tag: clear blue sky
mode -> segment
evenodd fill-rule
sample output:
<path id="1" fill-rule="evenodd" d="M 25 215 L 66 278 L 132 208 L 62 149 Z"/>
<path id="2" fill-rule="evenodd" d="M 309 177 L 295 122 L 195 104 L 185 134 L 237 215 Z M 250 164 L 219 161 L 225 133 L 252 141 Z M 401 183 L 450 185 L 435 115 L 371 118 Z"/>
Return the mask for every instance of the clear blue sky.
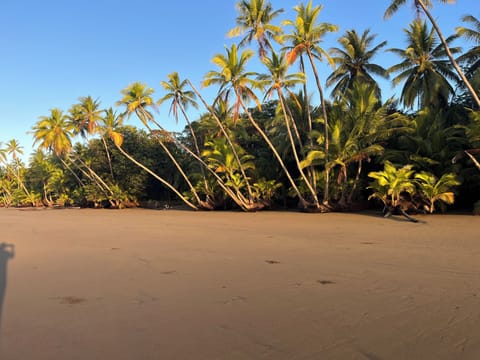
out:
<path id="1" fill-rule="evenodd" d="M 13 138 L 19 140 L 25 151 L 27 160 L 32 146 L 32 135 L 27 133 L 41 115 L 48 115 L 51 108 L 57 107 L 66 111 L 81 96 L 90 95 L 101 100 L 104 107 L 111 107 L 120 97 L 120 90 L 135 81 L 141 81 L 156 89 L 156 99 L 162 96 L 159 84 L 171 72 L 178 71 L 182 78 L 187 77 L 198 86 L 205 72 L 216 68 L 209 60 L 216 54 L 224 52 L 224 46 L 232 42 L 224 34 L 234 26 L 236 17 L 235 0 L 172 1 L 146 0 L 139 2 L 112 0 L 90 0 L 76 1 L 54 0 L 2 0 L 0 19 L 0 141 L 5 142 Z M 360 32 L 368 28 L 377 35 L 377 42 L 388 40 L 388 47 L 405 47 L 403 30 L 416 15 L 410 4 L 386 22 L 381 18 L 390 0 L 323 0 L 313 2 L 324 6 L 320 20 L 340 25 L 340 31 L 325 38 L 324 49 L 337 45 L 336 41 L 345 30 L 353 28 Z M 459 25 L 461 16 L 468 14 L 480 17 L 478 0 L 458 0 L 455 5 L 446 5 L 435 1 L 433 12 L 447 36 Z M 270 0 L 274 7 L 287 10 L 283 17 L 293 18 L 292 8 L 300 2 L 296 0 Z M 174 121 L 168 117 L 168 107 L 160 109 L 159 120 L 164 122 L 167 128 L 175 129 Z M 389 55 L 383 55 L 376 60 L 386 68 L 398 60 Z M 320 65 L 323 81 L 331 71 L 326 65 Z M 384 83 L 385 92 L 391 91 L 390 86 Z M 211 91 L 204 92 L 211 96 Z"/>

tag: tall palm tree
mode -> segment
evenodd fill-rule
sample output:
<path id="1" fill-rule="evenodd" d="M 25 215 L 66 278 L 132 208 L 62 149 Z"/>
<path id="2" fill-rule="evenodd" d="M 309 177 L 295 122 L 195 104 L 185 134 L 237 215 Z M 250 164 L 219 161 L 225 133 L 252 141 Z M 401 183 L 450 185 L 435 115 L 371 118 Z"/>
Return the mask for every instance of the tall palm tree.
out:
<path id="1" fill-rule="evenodd" d="M 105 111 L 101 124 L 102 130 L 112 141 L 121 154 L 159 181 L 164 185 L 171 190 L 187 205 L 194 210 L 198 209 L 196 205 L 191 202 L 175 188 L 175 187 L 162 177 L 140 162 L 123 149 L 122 145 L 124 139 L 122 134 L 117 129 L 123 124 L 123 116 L 117 115 L 113 109 L 110 108 Z"/>
<path id="2" fill-rule="evenodd" d="M 50 116 L 41 116 L 38 121 L 33 127 L 34 145 L 38 143 L 40 148 L 59 156 L 66 154 L 72 149 L 72 144 L 71 139 L 73 135 L 74 127 L 67 114 L 57 108 L 55 108 L 50 111 Z"/>
<path id="3" fill-rule="evenodd" d="M 102 143 L 103 144 L 109 165 L 110 175 L 113 181 L 113 171 L 110 153 L 106 141 L 101 132 L 96 131 L 98 124 L 102 121 L 104 110 L 100 108 L 100 102 L 98 99 L 94 99 L 90 96 L 79 98 L 79 103 L 73 105 L 69 111 L 70 116 L 72 121 L 75 126 L 75 133 L 79 133 L 85 139 L 89 136 L 99 133 Z"/>
<path id="4" fill-rule="evenodd" d="M 333 32 L 338 30 L 338 26 L 327 23 L 318 23 L 318 19 L 323 6 L 313 6 L 312 0 L 305 5 L 302 3 L 294 7 L 297 14 L 295 21 L 289 20 L 283 22 L 284 25 L 293 27 L 292 33 L 284 35 L 283 39 L 291 44 L 285 47 L 290 50 L 287 56 L 290 64 L 294 63 L 299 55 L 305 53 L 309 60 L 314 76 L 319 94 L 320 102 L 323 114 L 325 141 L 324 145 L 326 162 L 328 162 L 329 152 L 328 118 L 323 89 L 319 76 L 315 60 L 321 60 L 325 58 L 331 63 L 333 62 L 328 54 L 320 45 L 323 38 L 328 32 Z M 323 203 L 328 206 L 329 192 L 329 172 L 326 168 L 324 199 Z"/>
<path id="5" fill-rule="evenodd" d="M 375 86 L 377 97 L 381 99 L 381 90 L 372 75 L 376 75 L 386 79 L 388 78 L 388 73 L 386 69 L 379 65 L 372 62 L 372 58 L 388 43 L 385 41 L 373 46 L 376 35 L 370 34 L 370 30 L 366 29 L 360 36 L 355 30 L 347 30 L 345 34 L 338 40 L 342 48 L 331 48 L 333 62 L 338 66 L 328 78 L 326 82 L 327 86 L 333 86 L 332 94 L 337 97 L 341 97 L 347 90 L 352 88 L 354 83 L 358 81 L 366 82 Z"/>
<path id="6" fill-rule="evenodd" d="M 473 87 L 476 89 L 477 93 L 480 93 L 480 20 L 473 16 L 467 15 L 462 18 L 462 21 L 470 24 L 472 28 L 464 27 L 457 27 L 456 31 L 458 35 L 474 42 L 475 45 L 457 59 L 458 61 L 463 62 L 467 65 L 467 70 L 465 74 L 471 82 Z"/>
<path id="7" fill-rule="evenodd" d="M 249 44 L 255 39 L 258 44 L 260 58 L 266 56 L 268 50 L 274 50 L 270 41 L 272 39 L 278 40 L 282 32 L 281 27 L 271 24 L 272 20 L 282 13 L 284 9 L 273 10 L 271 3 L 265 0 L 243 0 L 237 3 L 237 7 L 239 14 L 236 20 L 237 26 L 228 32 L 228 37 L 234 37 L 246 33 L 245 37 L 240 41 L 239 46 L 242 47 Z"/>
<path id="8" fill-rule="evenodd" d="M 260 88 L 260 83 L 251 77 L 259 74 L 252 72 L 247 72 L 245 68 L 248 61 L 253 55 L 253 51 L 245 50 L 239 56 L 235 43 L 231 48 L 227 50 L 227 56 L 220 54 L 215 56 L 212 61 L 219 67 L 219 71 L 211 71 L 207 73 L 203 82 L 204 86 L 209 86 L 215 84 L 220 85 L 219 96 L 228 96 L 231 92 L 235 97 L 235 113 L 240 106 L 253 126 L 270 148 L 286 175 L 299 198 L 303 207 L 307 204 L 290 174 L 281 157 L 273 144 L 264 131 L 251 115 L 244 101 L 252 98 L 260 109 L 260 103 L 252 88 Z M 253 197 L 250 188 L 249 190 L 249 196 Z M 238 164 L 242 163 L 237 159 Z"/>
<path id="9" fill-rule="evenodd" d="M 180 164 L 165 143 L 164 139 L 165 138 L 159 135 L 166 135 L 167 140 L 171 141 L 172 137 L 170 133 L 163 128 L 155 119 L 149 108 L 155 108 L 155 103 L 152 97 L 154 90 L 139 82 L 136 82 L 131 84 L 121 91 L 123 95 L 122 99 L 117 102 L 117 105 L 122 105 L 126 107 L 126 111 L 121 115 L 129 117 L 134 113 L 155 138 L 159 144 L 175 166 L 185 181 L 196 200 L 199 205 L 206 208 L 209 208 L 208 204 L 201 200 L 198 193 Z M 154 124 L 160 129 L 160 133 L 151 128 L 150 123 Z M 181 200 L 185 199 L 183 196 Z"/>
<path id="10" fill-rule="evenodd" d="M 268 70 L 269 74 L 261 75 L 258 78 L 268 87 L 266 91 L 266 97 L 270 97 L 275 93 L 278 97 L 291 147 L 297 167 L 303 180 L 308 188 L 313 199 L 313 204 L 316 208 L 320 207 L 316 191 L 312 185 L 312 179 L 308 178 L 304 172 L 297 150 L 297 145 L 292 133 L 292 127 L 294 128 L 300 148 L 303 153 L 303 148 L 297 126 L 285 99 L 283 91 L 284 89 L 291 97 L 295 98 L 295 94 L 292 93 L 290 89 L 295 86 L 304 82 L 305 77 L 303 73 L 296 73 L 288 74 L 288 66 L 286 59 L 285 52 L 278 54 L 273 50 L 270 57 L 264 57 L 263 62 Z"/>
<path id="11" fill-rule="evenodd" d="M 35 206 L 35 202 L 30 192 L 26 186 L 23 178 L 25 177 L 20 174 L 23 172 L 24 168 L 19 158 L 20 155 L 23 155 L 23 148 L 16 139 L 10 139 L 6 144 L 6 146 L 3 151 L 4 151 L 5 155 L 10 155 L 12 159 L 12 163 L 6 166 L 7 171 L 11 171 L 17 182 L 18 189 L 20 189 L 24 192 L 27 197 L 27 199 L 31 202 L 32 206 Z M 6 156 L 2 158 L 6 161 Z"/>
<path id="12" fill-rule="evenodd" d="M 191 90 L 187 90 L 188 83 L 187 80 L 180 80 L 179 74 L 176 71 L 168 75 L 168 81 L 162 81 L 160 84 L 167 93 L 162 98 L 157 101 L 157 104 L 160 105 L 171 100 L 169 113 L 174 115 L 177 124 L 180 111 L 187 124 L 187 126 L 192 137 L 194 145 L 194 150 L 197 156 L 201 156 L 198 140 L 186 111 L 191 106 L 198 109 L 198 105 L 196 101 L 196 94 Z M 204 168 L 200 166 L 202 176 L 206 194 L 209 194 L 208 183 L 205 174 Z"/>
<path id="13" fill-rule="evenodd" d="M 471 94 L 478 107 L 480 107 L 480 98 L 459 66 L 453 56 L 454 52 L 450 49 L 448 40 L 442 33 L 438 24 L 429 10 L 433 5 L 431 0 L 413 0 L 413 2 L 418 12 L 422 11 L 428 18 L 436 32 L 444 48 L 446 54 L 457 73 Z M 392 0 L 384 15 L 384 18 L 390 18 L 393 14 L 397 12 L 400 7 L 411 0 Z M 455 3 L 455 0 L 437 0 L 443 3 Z"/>
<path id="14" fill-rule="evenodd" d="M 73 149 L 71 138 L 73 137 L 75 127 L 68 115 L 58 108 L 50 109 L 50 116 L 41 116 L 36 124 L 32 127 L 34 140 L 34 145 L 37 144 L 39 148 L 55 154 L 59 158 L 62 163 L 72 174 L 82 187 L 83 183 L 76 173 L 71 168 L 63 158 Z"/>
<path id="15" fill-rule="evenodd" d="M 453 94 L 454 89 L 449 80 L 455 82 L 459 80 L 446 58 L 445 51 L 442 45 L 438 44 L 438 40 L 436 34 L 433 30 L 429 31 L 426 22 L 419 19 L 413 21 L 405 31 L 407 38 L 407 49 L 389 49 L 389 51 L 401 57 L 402 61 L 398 64 L 394 65 L 388 69 L 389 73 L 398 73 L 392 80 L 394 85 L 404 82 L 400 99 L 406 107 L 413 108 L 416 102 L 420 108 L 427 106 L 438 105 L 444 106 L 448 104 L 449 97 Z M 459 52 L 459 48 L 450 48 L 451 52 L 455 53 Z M 454 39 L 450 37 L 446 42 L 450 42 Z"/>

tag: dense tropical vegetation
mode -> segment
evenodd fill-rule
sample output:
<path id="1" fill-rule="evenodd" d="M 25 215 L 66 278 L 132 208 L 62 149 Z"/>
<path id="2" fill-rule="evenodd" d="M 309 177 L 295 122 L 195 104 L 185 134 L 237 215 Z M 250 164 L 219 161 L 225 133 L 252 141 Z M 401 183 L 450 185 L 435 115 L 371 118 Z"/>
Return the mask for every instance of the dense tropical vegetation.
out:
<path id="1" fill-rule="evenodd" d="M 309 1 L 295 6 L 294 18 L 274 23 L 284 9 L 275 9 L 268 0 L 244 0 L 239 2 L 236 26 L 228 34 L 241 39 L 212 58 L 214 68 L 206 74 L 200 88 L 174 71 L 160 83 L 163 93 L 156 95 L 154 89 L 141 82 L 131 83 L 121 91 L 114 108 L 90 96 L 82 96 L 67 110 L 53 108 L 49 114 L 41 116 L 31 129 L 37 149 L 26 164 L 21 161 L 22 147 L 15 139 L 0 145 L 0 200 L 2 206 L 84 206 L 117 208 L 182 202 L 191 209 L 240 209 L 251 212 L 266 208 L 297 207 L 303 211 L 320 212 L 351 210 L 374 205 L 433 213 L 455 203 L 462 208 L 480 208 L 480 20 L 466 14 L 456 33 L 445 37 L 431 13 L 432 0 L 413 0 L 414 5 L 426 18 L 419 16 L 405 26 L 405 47 L 388 49 L 388 43 L 366 29 L 347 29 L 339 37 L 337 47 L 326 49 L 321 47 L 325 34 L 339 30 L 336 25 L 321 21 L 322 6 Z M 399 93 L 398 98 L 383 99 L 378 79 L 390 79 Z M 183 132 L 171 132 L 164 127 L 166 112 L 185 127 Z M 397 55 L 398 64 L 378 64 L 375 59 L 382 50 Z M 407 0 L 393 0 L 384 13 L 387 19 Z M 202 92 L 205 87 L 212 87 L 218 91 L 215 99 L 207 100 Z M 472 46 L 466 50 L 454 45 L 461 36 Z M 263 66 L 262 72 L 253 71 L 251 64 L 256 57 Z M 142 130 L 127 123 L 133 116 L 143 124 Z M 329 67 L 330 76 L 321 79 L 319 67 Z M 191 118 L 191 108 L 197 109 L 197 118 Z"/>

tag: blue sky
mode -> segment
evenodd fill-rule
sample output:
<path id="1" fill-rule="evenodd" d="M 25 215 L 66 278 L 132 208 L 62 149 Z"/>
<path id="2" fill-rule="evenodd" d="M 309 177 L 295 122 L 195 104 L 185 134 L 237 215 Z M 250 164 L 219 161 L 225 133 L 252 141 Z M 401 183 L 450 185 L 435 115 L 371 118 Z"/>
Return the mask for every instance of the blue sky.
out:
<path id="1" fill-rule="evenodd" d="M 2 0 L 2 10 L 0 14 L 0 140 L 5 142 L 13 138 L 19 140 L 25 151 L 27 160 L 32 148 L 32 136 L 28 132 L 41 115 L 49 115 L 49 109 L 57 107 L 66 111 L 81 96 L 89 95 L 100 99 L 104 108 L 112 106 L 120 97 L 120 90 L 135 81 L 141 81 L 156 89 L 156 98 L 163 96 L 159 84 L 171 72 L 178 71 L 182 79 L 186 77 L 199 86 L 204 73 L 216 68 L 210 61 L 215 54 L 224 52 L 224 46 L 233 42 L 224 35 L 235 25 L 236 11 L 236 0 L 171 1 L 145 0 L 139 3 L 119 0 L 90 0 L 76 1 L 54 0 Z M 337 45 L 336 40 L 347 30 L 353 28 L 360 32 L 368 28 L 377 35 L 377 42 L 388 40 L 388 47 L 405 47 L 403 30 L 415 16 L 413 8 L 408 4 L 389 20 L 382 20 L 383 14 L 390 1 L 372 0 L 321 0 L 313 3 L 323 5 L 320 21 L 340 25 L 340 32 L 326 36 L 323 47 L 327 49 Z M 433 13 L 446 35 L 452 34 L 462 15 L 469 14 L 480 17 L 478 0 L 458 0 L 454 6 L 434 1 Z M 293 8 L 299 0 L 270 0 L 275 8 L 283 7 L 286 11 L 282 18 L 294 18 Z M 159 118 L 169 129 L 175 129 L 174 120 L 168 117 L 168 106 L 160 109 Z M 383 53 L 376 61 L 387 68 L 398 59 Z M 332 71 L 325 65 L 320 65 L 322 80 Z M 388 83 L 381 83 L 386 93 L 393 91 Z M 206 97 L 213 96 L 213 90 L 205 90 Z"/>

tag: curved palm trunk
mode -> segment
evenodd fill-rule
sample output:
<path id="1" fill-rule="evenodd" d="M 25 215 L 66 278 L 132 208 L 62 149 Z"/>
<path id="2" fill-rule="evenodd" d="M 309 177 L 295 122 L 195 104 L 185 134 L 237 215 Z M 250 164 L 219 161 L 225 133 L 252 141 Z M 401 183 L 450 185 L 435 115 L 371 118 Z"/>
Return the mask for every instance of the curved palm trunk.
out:
<path id="1" fill-rule="evenodd" d="M 206 169 L 214 176 L 217 181 L 219 185 L 226 193 L 242 210 L 247 211 L 257 210 L 260 208 L 256 205 L 252 205 L 251 201 L 245 198 L 241 193 L 238 188 L 234 187 L 235 193 L 227 186 L 225 184 L 223 180 L 215 171 L 211 169 L 205 161 L 198 155 L 173 136 L 172 136 L 170 132 L 165 132 L 169 139 L 174 142 L 195 159 L 202 165 L 202 168 Z M 208 204 L 202 203 L 205 208 L 211 209 L 211 206 Z"/>
<path id="2" fill-rule="evenodd" d="M 198 204 L 199 204 L 203 203 L 193 185 L 181 166 L 168 148 L 164 143 L 158 136 L 154 135 L 157 140 L 157 141 L 162 148 L 175 166 L 186 182 L 191 191 L 195 198 Z M 155 124 L 162 132 L 167 133 L 165 129 L 158 123 L 154 120 L 152 120 Z M 148 130 L 152 133 L 153 133 L 152 129 L 147 125 Z"/>
<path id="3" fill-rule="evenodd" d="M 247 186 L 247 191 L 250 199 L 253 203 L 253 195 L 250 183 L 244 169 L 237 152 L 225 128 L 213 110 L 207 103 L 203 97 L 195 87 L 190 81 L 191 80 L 186 80 L 189 85 L 200 99 L 205 107 L 210 113 L 216 122 L 220 129 L 222 133 L 225 137 L 228 143 L 231 148 L 237 162 L 240 170 L 245 181 Z"/>
<path id="4" fill-rule="evenodd" d="M 292 150 L 295 160 L 297 167 L 313 198 L 315 207 L 318 208 L 320 207 L 317 195 L 315 191 L 311 185 L 309 180 L 306 176 L 300 164 L 300 161 L 297 152 L 296 147 L 290 127 L 290 123 L 286 108 L 284 101 L 282 92 L 280 88 L 277 88 L 277 92 L 280 102 L 282 110 L 284 115 L 285 123 L 290 142 L 291 142 Z M 292 118 L 292 124 L 294 121 Z"/>
<path id="5" fill-rule="evenodd" d="M 318 73 L 314 60 L 313 56 L 309 48 L 307 48 L 307 53 L 314 75 L 319 93 L 320 101 L 322 109 L 324 120 L 324 132 L 325 142 L 324 146 L 325 152 L 325 164 L 326 162 L 325 171 L 325 188 L 323 202 L 328 207 L 329 199 L 329 174 L 330 170 L 328 166 L 329 156 L 329 143 L 328 118 L 326 110 L 325 101 L 322 87 L 320 81 Z"/>
<path id="6" fill-rule="evenodd" d="M 274 155 L 277 159 L 285 174 L 289 180 L 295 192 L 299 198 L 301 204 L 303 208 L 307 208 L 307 202 L 302 195 L 290 174 L 287 168 L 278 152 L 273 144 L 265 133 L 254 119 L 241 98 L 239 97 L 240 104 L 247 115 L 248 119 L 270 148 Z"/>
<path id="7" fill-rule="evenodd" d="M 480 99 L 475 90 L 472 86 L 455 60 L 445 39 L 438 25 L 433 17 L 422 0 L 417 0 L 417 2 L 421 7 L 423 11 L 429 19 L 436 32 L 440 39 L 450 61 L 458 74 L 471 94 L 477 105 L 480 109 Z"/>
<path id="8" fill-rule="evenodd" d="M 148 173 L 156 179 L 160 181 L 160 182 L 171 190 L 187 205 L 194 210 L 198 210 L 198 207 L 194 205 L 194 204 L 190 202 L 172 185 L 167 181 L 161 177 L 159 176 L 147 167 L 135 159 L 125 151 L 124 151 L 122 147 L 118 145 L 114 142 L 118 150 L 126 157 L 136 165 Z"/>
<path id="9" fill-rule="evenodd" d="M 110 174 L 113 182 L 114 178 L 112 163 L 111 156 L 109 151 L 108 148 L 106 141 L 103 135 L 101 135 L 101 139 L 104 146 L 108 162 L 109 166 Z"/>
<path id="10" fill-rule="evenodd" d="M 193 139 L 196 153 L 199 157 L 201 156 L 200 149 L 199 147 L 197 138 L 190 121 L 182 104 L 180 102 L 180 108 L 185 120 L 187 123 L 188 127 Z M 201 166 L 200 168 L 202 175 L 204 183 L 204 187 L 206 194 L 210 193 L 209 192 L 209 189 L 208 182 L 206 178 L 206 175 L 203 167 Z M 208 199 L 208 195 L 207 194 L 207 199 Z"/>

